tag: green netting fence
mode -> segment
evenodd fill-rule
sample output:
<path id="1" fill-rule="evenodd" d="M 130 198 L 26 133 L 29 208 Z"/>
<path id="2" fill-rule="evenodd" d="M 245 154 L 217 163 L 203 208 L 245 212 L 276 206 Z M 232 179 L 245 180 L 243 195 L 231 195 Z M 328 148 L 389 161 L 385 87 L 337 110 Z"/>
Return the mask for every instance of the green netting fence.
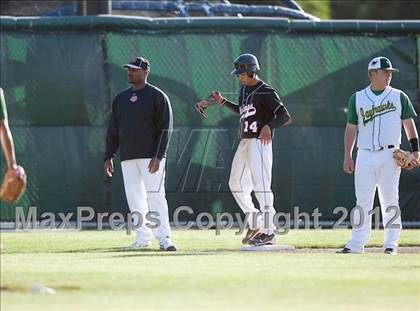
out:
<path id="1" fill-rule="evenodd" d="M 348 96 L 368 84 L 367 63 L 371 58 L 381 55 L 389 57 L 401 73 L 394 76 L 393 86 L 403 89 L 413 101 L 416 111 L 420 111 L 419 75 L 420 23 L 378 23 L 288 22 L 280 19 L 196 19 L 152 20 L 120 17 L 50 18 L 32 19 L 1 17 L 1 85 L 5 91 L 9 114 L 18 160 L 28 171 L 28 189 L 17 205 L 1 205 L 1 221 L 13 220 L 15 206 L 37 206 L 40 212 L 74 212 L 77 206 L 91 206 L 98 212 L 128 211 L 119 163 L 113 180 L 105 178 L 102 170 L 106 128 L 112 98 L 120 91 L 128 87 L 125 70 L 120 66 L 139 54 L 151 60 L 151 73 L 148 81 L 167 92 L 172 103 L 175 131 L 169 147 L 167 174 L 167 196 L 171 211 L 181 205 L 191 206 L 195 212 L 240 212 L 228 188 L 230 166 L 237 143 L 238 118 L 226 110 L 211 106 L 208 119 L 202 120 L 193 108 L 194 103 L 208 96 L 210 90 L 218 90 L 233 101 L 237 100 L 239 85 L 236 79 L 229 75 L 234 57 L 244 52 L 254 53 L 260 60 L 262 78 L 277 89 L 294 119 L 293 125 L 276 130 L 274 141 L 273 189 L 277 211 L 291 212 L 294 206 L 309 212 L 318 207 L 322 213 L 322 220 L 334 220 L 338 216 L 331 213 L 335 206 L 353 207 L 355 203 L 353 177 L 342 173 L 343 139 Z M 403 221 L 420 221 L 420 169 L 401 175 L 400 199 Z M 1 173 L 5 172 L 5 162 L 2 154 Z"/>

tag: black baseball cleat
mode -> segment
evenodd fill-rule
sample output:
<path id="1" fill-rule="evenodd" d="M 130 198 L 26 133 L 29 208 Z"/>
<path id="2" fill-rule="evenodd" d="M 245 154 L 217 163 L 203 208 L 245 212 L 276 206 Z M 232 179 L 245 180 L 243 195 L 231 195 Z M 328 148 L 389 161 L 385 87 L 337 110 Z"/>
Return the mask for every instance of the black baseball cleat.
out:
<path id="1" fill-rule="evenodd" d="M 172 252 L 177 251 L 177 249 L 175 245 L 171 244 L 163 243 L 164 244 L 160 244 L 160 249 L 161 251 L 165 251 Z"/>
<path id="2" fill-rule="evenodd" d="M 249 240 L 248 244 L 255 246 L 272 245 L 274 245 L 276 241 L 276 239 L 275 234 L 268 235 L 264 233 L 261 233 L 256 236 L 253 239 Z"/>
<path id="3" fill-rule="evenodd" d="M 397 253 L 397 251 L 395 249 L 391 248 L 386 248 L 384 251 L 385 254 L 396 255 Z"/>
<path id="4" fill-rule="evenodd" d="M 342 249 L 337 251 L 336 253 L 341 254 L 346 254 L 353 253 L 350 251 L 352 250 L 346 247 L 345 247 Z"/>
<path id="5" fill-rule="evenodd" d="M 177 251 L 177 248 L 173 245 L 171 245 L 165 248 L 160 248 L 161 250 L 171 252 Z"/>
<path id="6" fill-rule="evenodd" d="M 250 240 L 254 239 L 257 235 L 261 233 L 259 229 L 260 228 L 254 229 L 249 228 L 245 236 L 242 240 L 243 245 L 244 244 L 248 244 Z"/>

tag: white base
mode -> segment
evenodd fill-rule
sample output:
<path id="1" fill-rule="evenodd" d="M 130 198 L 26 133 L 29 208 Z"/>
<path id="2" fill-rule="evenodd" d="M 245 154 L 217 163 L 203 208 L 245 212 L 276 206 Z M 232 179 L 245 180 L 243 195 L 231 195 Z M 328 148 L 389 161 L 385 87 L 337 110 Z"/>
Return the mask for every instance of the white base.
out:
<path id="1" fill-rule="evenodd" d="M 51 295 L 56 294 L 56 292 L 53 288 L 49 288 L 43 285 L 39 284 L 40 285 L 35 285 L 31 287 L 30 292 L 33 293 L 40 294 L 44 294 Z"/>
<path id="2" fill-rule="evenodd" d="M 267 252 L 277 252 L 294 250 L 295 248 L 294 246 L 286 245 L 270 245 L 256 246 L 252 246 L 248 245 L 246 246 L 242 246 L 240 249 L 240 251 L 248 251 Z"/>

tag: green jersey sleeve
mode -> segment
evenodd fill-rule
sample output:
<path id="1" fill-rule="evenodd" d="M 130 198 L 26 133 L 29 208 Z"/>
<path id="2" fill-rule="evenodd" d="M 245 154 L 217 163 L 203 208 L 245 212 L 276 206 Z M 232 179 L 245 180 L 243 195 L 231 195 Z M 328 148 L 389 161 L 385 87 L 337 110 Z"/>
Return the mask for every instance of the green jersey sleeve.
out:
<path id="1" fill-rule="evenodd" d="M 358 118 L 356 110 L 356 95 L 355 93 L 349 98 L 348 103 L 348 108 L 347 123 L 350 123 L 356 125 L 358 124 Z"/>
<path id="2" fill-rule="evenodd" d="M 7 120 L 7 112 L 5 100 L 4 93 L 2 88 L 0 88 L 0 120 Z"/>
<path id="3" fill-rule="evenodd" d="M 401 113 L 401 119 L 403 120 L 413 118 L 417 116 L 417 115 L 411 102 L 408 96 L 403 92 L 401 92 L 400 97 L 401 104 L 402 108 Z"/>

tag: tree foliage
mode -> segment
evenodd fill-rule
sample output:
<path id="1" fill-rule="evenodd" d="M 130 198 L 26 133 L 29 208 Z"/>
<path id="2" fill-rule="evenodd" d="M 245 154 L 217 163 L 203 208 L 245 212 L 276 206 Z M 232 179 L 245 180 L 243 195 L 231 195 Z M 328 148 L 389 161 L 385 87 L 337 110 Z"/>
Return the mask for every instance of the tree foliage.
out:
<path id="1" fill-rule="evenodd" d="M 386 20 L 393 19 L 420 19 L 420 0 L 391 1 L 363 1 L 347 0 L 343 1 L 335 0 L 331 0 L 331 13 L 333 19 L 382 19 Z"/>
<path id="2" fill-rule="evenodd" d="M 308 13 L 323 19 L 376 19 L 380 20 L 399 19 L 420 19 L 420 0 L 396 0 L 398 1 L 384 0 L 297 0 L 296 2 Z M 284 2 L 280 0 L 231 0 L 230 3 L 234 3 L 252 5 L 273 5 L 284 6 Z"/>

